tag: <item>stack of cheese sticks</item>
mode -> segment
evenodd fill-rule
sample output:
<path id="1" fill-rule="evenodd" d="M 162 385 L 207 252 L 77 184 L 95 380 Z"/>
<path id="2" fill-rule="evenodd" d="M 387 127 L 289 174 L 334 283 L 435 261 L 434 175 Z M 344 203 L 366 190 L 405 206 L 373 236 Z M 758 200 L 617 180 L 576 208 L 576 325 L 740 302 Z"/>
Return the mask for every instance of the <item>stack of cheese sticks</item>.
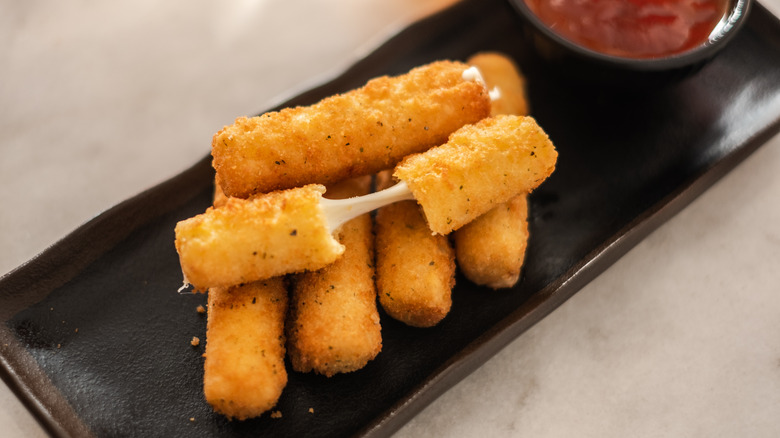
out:
<path id="1" fill-rule="evenodd" d="M 244 419 L 258 416 L 274 407 L 288 379 L 284 364 L 286 353 L 295 371 L 332 375 L 361 369 L 381 351 L 382 342 L 377 300 L 389 316 L 415 327 L 431 327 L 450 312 L 456 265 L 470 281 L 493 288 L 511 287 L 518 281 L 528 236 L 526 196 L 554 171 L 558 153 L 545 133 L 527 113 L 523 79 L 513 62 L 499 53 L 483 53 L 465 62 L 441 61 L 418 67 L 401 76 L 374 78 L 363 87 L 310 105 L 240 119 L 215 134 L 211 148 L 217 175 L 214 205 L 202 214 L 180 222 L 176 228 L 176 246 L 185 280 L 197 291 L 209 291 L 205 362 L 204 393 L 214 410 L 230 418 Z M 376 192 L 370 193 L 374 174 Z"/>

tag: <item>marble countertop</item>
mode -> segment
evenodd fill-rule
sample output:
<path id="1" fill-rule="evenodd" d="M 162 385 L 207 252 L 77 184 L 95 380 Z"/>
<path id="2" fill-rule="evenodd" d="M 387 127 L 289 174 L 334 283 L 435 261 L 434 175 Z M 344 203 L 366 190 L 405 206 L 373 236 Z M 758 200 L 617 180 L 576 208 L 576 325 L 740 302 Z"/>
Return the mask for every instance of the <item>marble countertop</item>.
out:
<path id="1" fill-rule="evenodd" d="M 308 2 L 303 15 L 298 4 L 276 0 L 249 0 L 219 3 L 147 0 L 132 2 L 5 2 L 0 8 L 0 204 L 0 274 L 9 272 L 94 216 L 121 201 L 184 170 L 208 153 L 212 133 L 238 115 L 255 113 L 338 73 L 409 22 L 451 4 L 454 0 L 349 0 Z M 426 408 L 396 434 L 400 437 L 535 436 L 654 437 L 658 436 L 771 437 L 780 431 L 780 280 L 780 151 L 780 136 L 776 136 L 744 162 L 563 305 Z M 0 383 L 0 429 L 6 438 L 46 436 L 44 431 L 4 383 Z M 765 0 L 761 3 L 780 16 L 780 0 Z"/>

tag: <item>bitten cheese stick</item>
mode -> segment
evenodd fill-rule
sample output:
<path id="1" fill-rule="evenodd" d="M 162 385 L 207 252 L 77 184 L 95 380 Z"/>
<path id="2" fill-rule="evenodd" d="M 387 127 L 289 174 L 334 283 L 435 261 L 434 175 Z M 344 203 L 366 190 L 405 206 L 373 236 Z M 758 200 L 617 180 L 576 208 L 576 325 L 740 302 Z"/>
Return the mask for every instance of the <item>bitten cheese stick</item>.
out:
<path id="1" fill-rule="evenodd" d="M 325 99 L 311 106 L 285 109 L 250 118 L 242 117 L 213 136 L 212 147 L 213 162 L 219 183 L 228 196 L 247 198 L 251 195 L 315 183 L 326 184 L 357 176 L 371 174 L 393 166 L 405 156 L 444 143 L 448 135 L 466 123 L 473 123 L 489 115 L 490 109 L 489 93 L 483 82 L 463 74 L 470 66 L 458 62 L 440 61 L 416 68 L 401 76 L 375 78 L 361 88 Z"/>
<path id="2" fill-rule="evenodd" d="M 329 234 L 347 220 L 393 202 L 415 198 L 423 209 L 429 228 L 435 233 L 446 234 L 476 218 L 494 206 L 535 188 L 553 171 L 557 154 L 552 144 L 533 119 L 526 117 L 501 116 L 465 126 L 454 133 L 446 144 L 406 158 L 395 170 L 394 176 L 402 181 L 391 188 L 376 193 L 344 200 L 322 200 L 323 186 L 313 185 L 271 193 L 247 200 L 232 198 L 221 208 L 211 208 L 201 215 L 179 222 L 176 228 L 176 246 L 185 278 L 198 290 L 249 282 L 293 272 L 319 269 L 335 261 L 345 249 Z"/>
<path id="3" fill-rule="evenodd" d="M 413 201 L 402 201 L 381 208 L 377 211 L 375 221 L 376 255 L 376 283 L 379 300 L 383 308 L 390 316 L 411 326 L 420 327 L 429 327 L 437 324 L 448 314 L 452 304 L 451 291 L 455 283 L 455 254 L 446 236 L 432 234 L 426 223 L 419 205 Z M 377 189 L 385 189 L 394 183 L 390 171 L 384 171 L 377 175 Z"/>
<path id="4" fill-rule="evenodd" d="M 287 292 L 282 277 L 229 288 L 211 288 L 208 293 L 207 338 L 204 371 L 204 391 L 206 399 L 216 412 L 240 420 L 255 417 L 272 408 L 277 402 L 287 382 L 287 374 L 285 368 L 284 324 L 287 308 Z"/>
<path id="5" fill-rule="evenodd" d="M 530 192 L 540 184 L 554 171 L 557 153 L 552 143 L 544 132 L 531 117 L 500 115 L 482 120 L 473 125 L 467 125 L 452 134 L 446 144 L 406 158 L 395 168 L 394 176 L 406 183 L 423 210 L 430 229 L 438 234 L 446 234 L 459 228 L 497 205 L 506 202 L 519 194 Z"/>
<path id="6" fill-rule="evenodd" d="M 345 246 L 345 253 L 336 262 L 320 270 L 295 275 L 292 280 L 291 301 L 287 330 L 288 338 L 288 353 L 293 369 L 300 372 L 312 371 L 329 377 L 337 373 L 351 372 L 362 368 L 380 352 L 382 345 L 380 322 L 376 304 L 376 291 L 374 283 L 372 219 L 369 214 L 363 214 L 340 227 L 336 233 L 338 241 Z M 368 193 L 371 181 L 369 176 L 347 180 L 328 188 L 327 195 L 333 198 L 345 198 Z"/>
<path id="7" fill-rule="evenodd" d="M 527 194 L 521 194 L 506 203 L 495 207 L 486 213 L 454 232 L 453 237 L 458 265 L 464 276 L 474 283 L 487 286 L 495 289 L 511 287 L 518 281 L 524 260 L 528 237 L 527 208 Z M 521 73 L 510 58 L 498 53 L 487 52 L 475 55 L 468 60 L 469 64 L 478 67 L 488 87 L 500 90 L 500 98 L 492 102 L 491 115 L 507 114 L 524 115 L 528 114 L 528 105 L 525 93 L 525 81 Z"/>
<path id="8" fill-rule="evenodd" d="M 226 287 L 307 270 L 317 270 L 334 262 L 344 252 L 344 247 L 333 237 L 332 232 L 351 219 L 384 205 L 404 199 L 414 199 L 404 185 L 399 185 L 380 194 L 376 193 L 344 200 L 323 199 L 324 186 L 310 185 L 305 187 L 273 192 L 248 199 L 224 197 L 218 189 L 215 193 L 215 205 L 222 206 L 209 208 L 204 213 L 179 222 L 175 229 L 176 238 L 175 243 L 186 285 L 191 284 L 197 292 L 213 287 Z"/>
<path id="9" fill-rule="evenodd" d="M 197 290 L 204 291 L 211 287 L 223 287 L 246 283 L 298 271 L 319 269 L 335 261 L 343 252 L 344 248 L 333 237 L 320 204 L 321 197 L 325 190 L 323 186 L 311 185 L 305 187 L 270 193 L 249 200 L 229 198 L 222 207 L 209 209 L 204 213 L 178 223 L 176 227 L 176 247 L 185 279 Z"/>

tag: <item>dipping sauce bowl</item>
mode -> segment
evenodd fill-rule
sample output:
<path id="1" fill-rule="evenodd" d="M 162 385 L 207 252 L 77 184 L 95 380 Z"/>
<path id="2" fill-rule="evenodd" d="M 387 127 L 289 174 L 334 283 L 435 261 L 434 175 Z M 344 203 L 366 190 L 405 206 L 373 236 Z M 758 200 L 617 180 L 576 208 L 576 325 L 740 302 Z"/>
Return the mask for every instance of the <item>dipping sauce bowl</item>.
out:
<path id="1" fill-rule="evenodd" d="M 523 18 L 529 42 L 541 57 L 567 73 L 591 79 L 624 82 L 639 79 L 664 80 L 683 77 L 697 70 L 728 44 L 745 22 L 753 0 L 509 0 Z"/>

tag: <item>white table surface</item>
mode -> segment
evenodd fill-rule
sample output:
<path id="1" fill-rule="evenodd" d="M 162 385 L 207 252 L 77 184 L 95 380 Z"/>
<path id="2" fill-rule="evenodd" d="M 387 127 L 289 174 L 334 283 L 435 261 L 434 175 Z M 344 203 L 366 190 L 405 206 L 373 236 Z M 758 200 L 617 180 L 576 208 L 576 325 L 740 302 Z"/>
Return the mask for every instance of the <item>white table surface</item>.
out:
<path id="1" fill-rule="evenodd" d="M 0 206 L 0 274 L 9 272 L 101 211 L 184 170 L 209 152 L 211 134 L 238 115 L 252 114 L 337 73 L 407 23 L 450 4 L 454 0 L 312 0 L 305 5 L 279 0 L 246 0 L 220 3 L 183 1 L 71 2 L 0 2 Z M 458 436 L 611 437 L 780 437 L 780 147 L 780 136 L 775 137 L 737 168 L 549 316 L 428 407 L 397 433 L 399 437 Z M 46 435 L 4 383 L 0 383 L 0 435 L 11 438 Z M 763 0 L 775 14 L 780 14 L 780 0 Z"/>

